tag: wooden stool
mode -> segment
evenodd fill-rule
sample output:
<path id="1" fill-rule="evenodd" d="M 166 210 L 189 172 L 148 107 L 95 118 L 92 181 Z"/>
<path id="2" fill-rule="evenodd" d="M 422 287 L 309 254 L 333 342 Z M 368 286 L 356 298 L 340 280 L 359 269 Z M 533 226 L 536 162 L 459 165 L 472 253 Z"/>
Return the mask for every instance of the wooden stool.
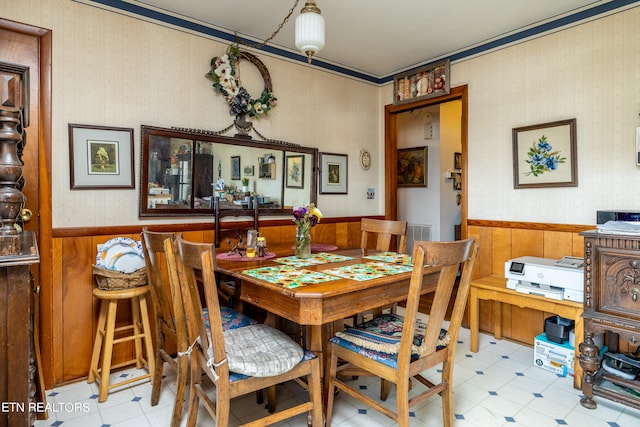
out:
<path id="1" fill-rule="evenodd" d="M 93 383 L 97 378 L 99 382 L 99 403 L 107 400 L 108 391 L 113 388 L 148 378 L 152 379 L 155 363 L 146 297 L 150 291 L 149 285 L 145 286 L 115 290 L 102 290 L 97 288 L 93 289 L 93 295 L 101 301 L 100 311 L 88 379 L 88 383 Z M 137 369 L 147 366 L 149 374 L 137 376 L 114 384 L 109 384 L 111 369 L 131 365 L 135 362 Z M 135 340 L 135 358 L 115 365 L 111 364 L 112 353 L 114 344 L 125 342 Z M 132 319 L 132 324 L 115 328 L 118 300 L 131 299 Z M 133 333 L 114 340 L 115 333 L 129 330 Z M 142 340 L 144 340 L 146 358 L 144 357 L 142 347 Z"/>

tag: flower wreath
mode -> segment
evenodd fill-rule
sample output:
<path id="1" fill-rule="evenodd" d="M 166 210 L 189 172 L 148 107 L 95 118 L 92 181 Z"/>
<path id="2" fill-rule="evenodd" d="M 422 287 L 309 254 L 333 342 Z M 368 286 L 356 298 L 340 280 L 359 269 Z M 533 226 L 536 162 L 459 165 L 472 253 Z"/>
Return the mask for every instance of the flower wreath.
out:
<path id="1" fill-rule="evenodd" d="M 224 96 L 230 107 L 230 114 L 237 115 L 248 115 L 252 117 L 258 117 L 263 115 L 273 108 L 277 99 L 274 95 L 269 73 L 265 65 L 255 55 L 240 50 L 238 46 L 232 45 L 227 50 L 226 54 L 220 57 L 213 57 L 211 61 L 211 71 L 205 75 L 213 80 L 213 87 Z M 240 81 L 236 76 L 240 59 L 246 59 L 258 68 L 264 81 L 265 86 L 259 98 L 253 99 L 246 89 L 242 86 Z"/>

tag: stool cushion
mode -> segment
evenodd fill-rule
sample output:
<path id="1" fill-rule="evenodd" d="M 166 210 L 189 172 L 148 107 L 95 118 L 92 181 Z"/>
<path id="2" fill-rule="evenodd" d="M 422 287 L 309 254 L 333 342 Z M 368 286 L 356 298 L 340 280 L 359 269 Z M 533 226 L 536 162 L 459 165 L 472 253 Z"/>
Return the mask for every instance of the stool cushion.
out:
<path id="1" fill-rule="evenodd" d="M 384 314 L 371 320 L 346 329 L 337 333 L 329 340 L 336 344 L 395 368 L 397 367 L 397 352 L 399 351 L 400 341 L 404 318 L 396 314 Z M 426 324 L 417 320 L 412 349 L 412 360 L 416 359 L 426 350 L 424 340 Z M 445 347 L 450 343 L 450 338 L 446 330 L 441 329 L 437 346 L 437 350 Z"/>
<path id="2" fill-rule="evenodd" d="M 256 324 L 224 331 L 225 347 L 230 371 L 250 376 L 261 377 L 266 377 L 278 375 L 290 370 L 303 360 L 304 350 L 299 345 L 283 332 L 263 324 Z M 209 348 L 209 357 L 214 356 Z"/>

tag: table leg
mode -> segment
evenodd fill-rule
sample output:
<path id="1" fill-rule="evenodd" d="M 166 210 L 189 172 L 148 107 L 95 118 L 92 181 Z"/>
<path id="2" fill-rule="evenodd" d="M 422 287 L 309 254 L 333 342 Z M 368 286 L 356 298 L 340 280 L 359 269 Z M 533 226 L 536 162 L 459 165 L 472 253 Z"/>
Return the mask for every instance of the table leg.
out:
<path id="1" fill-rule="evenodd" d="M 470 352 L 477 352 L 479 345 L 478 341 L 479 335 L 479 306 L 478 293 L 477 288 L 473 287 L 470 288 L 469 307 L 470 337 Z"/>
<path id="2" fill-rule="evenodd" d="M 500 340 L 502 339 L 502 333 L 501 310 L 501 305 L 502 305 L 500 301 L 493 301 L 493 313 L 492 318 L 493 328 L 493 332 L 495 339 Z"/>

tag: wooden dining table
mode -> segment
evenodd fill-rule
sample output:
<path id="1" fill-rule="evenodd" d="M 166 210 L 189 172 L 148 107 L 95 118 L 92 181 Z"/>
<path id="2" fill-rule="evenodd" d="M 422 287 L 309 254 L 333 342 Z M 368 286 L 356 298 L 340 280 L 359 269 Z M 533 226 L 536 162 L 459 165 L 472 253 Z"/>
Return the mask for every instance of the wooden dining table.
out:
<path id="1" fill-rule="evenodd" d="M 338 277 L 325 282 L 308 284 L 288 283 L 284 281 L 275 283 L 250 274 L 258 269 L 282 266 L 277 260 L 284 257 L 292 257 L 293 249 L 287 246 L 271 248 L 266 252 L 274 256 L 268 259 L 240 260 L 236 261 L 220 259 L 216 260 L 216 271 L 240 279 L 240 300 L 308 328 L 309 338 L 306 345 L 324 361 L 329 334 L 333 331 L 333 324 L 360 313 L 406 300 L 410 282 L 411 270 L 393 274 L 388 274 L 366 280 Z M 380 251 L 364 250 L 359 249 L 339 249 L 329 253 L 347 259 L 306 266 L 298 267 L 311 272 L 323 272 L 364 263 L 381 262 L 365 257 L 381 255 Z M 435 291 L 439 269 L 425 267 L 422 293 L 426 294 Z M 393 271 L 394 262 L 388 262 L 388 267 Z"/>

